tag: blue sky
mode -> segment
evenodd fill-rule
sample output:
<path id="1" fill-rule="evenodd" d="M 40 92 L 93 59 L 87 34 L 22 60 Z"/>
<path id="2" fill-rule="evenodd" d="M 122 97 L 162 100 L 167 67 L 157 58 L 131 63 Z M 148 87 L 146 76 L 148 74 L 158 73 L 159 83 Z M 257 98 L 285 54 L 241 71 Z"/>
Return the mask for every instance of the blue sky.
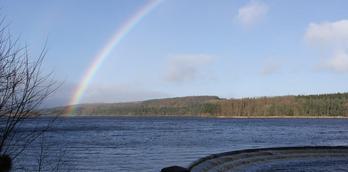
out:
<path id="1" fill-rule="evenodd" d="M 116 102 L 191 95 L 216 95 L 227 98 L 238 97 L 271 96 L 277 95 L 346 92 L 348 83 L 348 13 L 346 9 L 348 1 L 340 0 L 310 0 L 306 1 L 298 0 L 277 1 L 263 0 L 222 0 L 218 1 L 202 0 L 164 0 L 161 4 L 142 19 L 113 50 L 96 74 L 83 97 L 81 102 Z M 22 44 L 28 44 L 33 55 L 38 54 L 46 39 L 48 39 L 48 52 L 45 63 L 45 72 L 54 71 L 55 77 L 58 81 L 64 81 L 63 85 L 49 100 L 49 105 L 62 105 L 66 103 L 94 57 L 120 26 L 142 6 L 149 1 L 143 0 L 113 0 L 95 1 L 73 0 L 37 0 L 31 1 L 9 0 L 1 0 L 1 10 L 10 26 L 12 34 L 19 36 Z"/>

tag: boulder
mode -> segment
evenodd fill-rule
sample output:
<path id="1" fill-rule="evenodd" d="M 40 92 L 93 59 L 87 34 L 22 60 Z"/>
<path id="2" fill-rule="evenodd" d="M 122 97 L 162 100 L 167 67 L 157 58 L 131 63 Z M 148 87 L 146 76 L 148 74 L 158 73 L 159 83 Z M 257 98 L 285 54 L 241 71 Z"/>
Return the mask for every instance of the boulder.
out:
<path id="1" fill-rule="evenodd" d="M 11 170 L 12 166 L 12 158 L 11 160 L 10 156 L 6 155 L 1 155 L 0 158 L 0 172 L 9 172 Z"/>
<path id="2" fill-rule="evenodd" d="M 170 166 L 172 167 L 167 167 L 162 169 L 161 172 L 189 172 L 189 170 L 185 168 L 178 166 Z"/>

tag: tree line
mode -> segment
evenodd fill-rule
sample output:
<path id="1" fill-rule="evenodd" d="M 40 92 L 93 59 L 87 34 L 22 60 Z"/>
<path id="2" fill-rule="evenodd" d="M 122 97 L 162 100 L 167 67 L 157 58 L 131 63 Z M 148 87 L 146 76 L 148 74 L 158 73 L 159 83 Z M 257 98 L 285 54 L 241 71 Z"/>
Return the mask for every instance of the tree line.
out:
<path id="1" fill-rule="evenodd" d="M 91 104 L 81 105 L 76 105 L 75 115 L 120 115 L 155 116 L 159 115 L 164 116 L 230 116 L 239 116 L 243 117 L 254 116 L 309 116 L 317 117 L 324 116 L 348 116 L 348 93 L 337 93 L 335 94 L 305 95 L 291 96 L 264 97 L 235 99 L 224 99 L 214 96 L 197 96 L 173 98 L 151 100 L 147 101 L 126 103 Z M 63 113 L 65 108 L 56 108 L 50 110 L 50 113 Z"/>

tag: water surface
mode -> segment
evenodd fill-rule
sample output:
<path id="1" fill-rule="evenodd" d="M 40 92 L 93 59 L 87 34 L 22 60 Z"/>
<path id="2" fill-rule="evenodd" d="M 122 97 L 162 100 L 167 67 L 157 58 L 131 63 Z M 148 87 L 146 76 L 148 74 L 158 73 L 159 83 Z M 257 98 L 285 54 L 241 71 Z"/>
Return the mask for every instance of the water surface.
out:
<path id="1" fill-rule="evenodd" d="M 174 165 L 187 166 L 197 159 L 210 154 L 242 149 L 282 146 L 347 145 L 348 141 L 348 119 L 224 119 L 202 118 L 179 118 L 149 117 L 145 118 L 135 117 L 75 117 L 73 118 L 59 118 L 46 135 L 46 142 L 48 155 L 58 155 L 64 159 L 63 168 L 73 171 L 87 171 L 150 172 L 155 172 L 166 166 Z M 22 158 L 30 156 L 34 157 L 39 147 L 35 146 L 25 152 Z M 31 161 L 25 161 L 21 164 L 29 163 L 36 164 Z"/>

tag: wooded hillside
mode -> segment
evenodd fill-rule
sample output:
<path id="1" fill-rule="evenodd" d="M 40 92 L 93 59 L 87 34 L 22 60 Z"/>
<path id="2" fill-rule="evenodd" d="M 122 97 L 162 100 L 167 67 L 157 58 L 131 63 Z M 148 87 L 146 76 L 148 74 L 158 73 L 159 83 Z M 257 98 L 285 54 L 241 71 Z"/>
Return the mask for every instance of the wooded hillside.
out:
<path id="1" fill-rule="evenodd" d="M 173 98 L 151 100 L 138 102 L 122 103 L 113 103 L 91 104 L 76 105 L 74 113 L 76 115 L 125 115 L 148 116 L 154 116 L 158 115 L 165 116 L 173 115 L 182 116 L 239 116 L 243 117 L 254 116 L 314 116 L 348 116 L 348 93 L 339 93 L 335 94 L 310 95 L 269 97 L 233 99 L 224 99 L 214 96 L 197 96 Z M 61 114 L 65 112 L 66 107 L 50 109 L 50 113 L 57 113 Z"/>

